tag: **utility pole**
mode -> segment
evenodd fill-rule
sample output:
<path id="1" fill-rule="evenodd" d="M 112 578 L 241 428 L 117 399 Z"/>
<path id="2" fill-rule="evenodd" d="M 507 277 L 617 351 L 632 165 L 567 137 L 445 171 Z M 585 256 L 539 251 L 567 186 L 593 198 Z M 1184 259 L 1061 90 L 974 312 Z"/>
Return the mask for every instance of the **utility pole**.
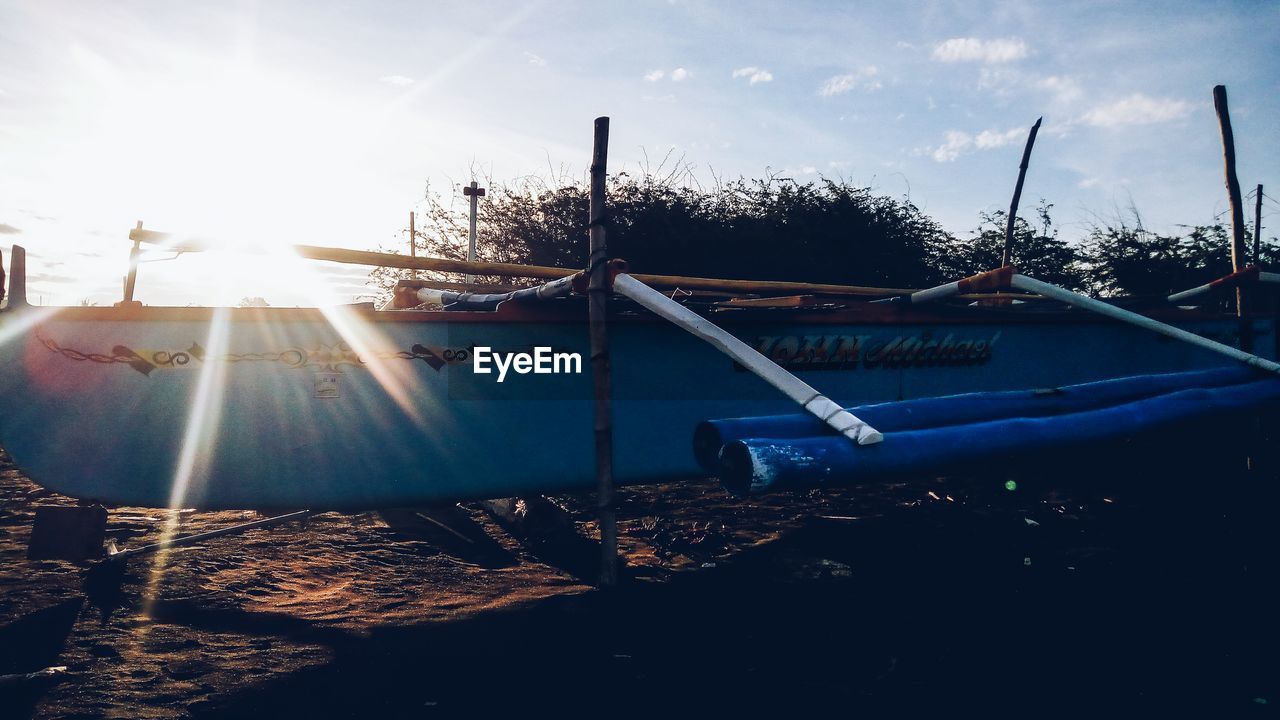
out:
<path id="1" fill-rule="evenodd" d="M 1258 184 L 1256 188 L 1254 234 L 1252 264 L 1261 266 L 1261 216 L 1263 192 L 1263 184 Z"/>
<path id="2" fill-rule="evenodd" d="M 485 196 L 485 189 L 478 187 L 477 182 L 473 180 L 469 185 L 463 187 L 463 194 L 470 198 L 469 248 L 467 261 L 476 262 L 476 240 L 477 208 L 478 198 Z M 471 274 L 466 274 L 465 281 L 469 285 L 475 283 L 475 276 Z"/>
<path id="3" fill-rule="evenodd" d="M 410 257 L 416 257 L 416 239 L 415 216 L 415 212 L 410 210 L 409 217 L 409 241 Z M 412 273 L 412 277 L 415 279 L 419 276 L 415 269 Z"/>

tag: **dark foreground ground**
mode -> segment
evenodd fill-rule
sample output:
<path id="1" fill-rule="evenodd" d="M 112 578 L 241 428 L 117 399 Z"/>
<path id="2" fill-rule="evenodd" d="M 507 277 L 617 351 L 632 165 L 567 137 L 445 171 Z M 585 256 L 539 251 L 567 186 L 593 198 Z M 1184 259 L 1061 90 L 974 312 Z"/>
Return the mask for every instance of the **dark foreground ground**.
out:
<path id="1" fill-rule="evenodd" d="M 551 708 L 596 716 L 783 713 L 880 711 L 955 715 L 970 707 L 1033 717 L 1073 710 L 1092 715 L 1166 711 L 1265 716 L 1280 702 L 1280 594 L 1277 590 L 1276 472 L 1223 472 L 1229 457 L 1200 468 L 1132 468 L 1106 476 L 1054 473 L 982 480 L 923 480 L 867 489 L 735 500 L 707 481 L 624 492 L 620 515 L 629 582 L 612 594 L 593 590 L 562 557 L 553 564 L 503 534 L 475 508 L 467 511 L 496 534 L 509 558 L 487 569 L 467 563 L 371 514 L 319 516 L 308 523 L 215 540 L 156 559 L 135 559 L 117 580 L 72 563 L 25 559 L 34 506 L 65 501 L 30 484 L 0 453 L 0 675 L 67 666 L 60 679 L 0 691 L 0 714 L 11 718 L 264 718 L 485 716 L 501 711 Z M 112 510 L 109 531 L 134 546 L 156 537 L 165 512 L 123 508 Z M 184 514 L 184 532 L 228 525 L 252 513 Z M 585 536 L 593 531 L 583 501 L 567 498 Z"/>

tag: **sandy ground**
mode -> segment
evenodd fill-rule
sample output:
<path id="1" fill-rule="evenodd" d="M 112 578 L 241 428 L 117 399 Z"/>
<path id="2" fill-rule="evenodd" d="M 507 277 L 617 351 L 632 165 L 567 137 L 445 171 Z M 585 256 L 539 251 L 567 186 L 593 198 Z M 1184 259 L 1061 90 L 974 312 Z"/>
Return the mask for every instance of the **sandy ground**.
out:
<path id="1" fill-rule="evenodd" d="M 25 718 L 366 717 L 482 716 L 502 710 L 546 709 L 608 715 L 882 710 L 955 714 L 963 706 L 1038 716 L 1066 709 L 1096 714 L 1190 709 L 1262 716 L 1273 712 L 1280 673 L 1275 472 L 1223 473 L 1220 465 L 1128 471 L 1105 478 L 1058 473 L 1020 476 L 1011 491 L 1004 477 L 915 481 L 865 488 L 737 500 L 709 481 L 630 489 L 622 493 L 619 514 L 627 582 L 615 592 L 593 590 L 581 555 L 516 542 L 475 505 L 463 510 L 498 540 L 498 561 L 442 552 L 437 544 L 372 514 L 334 514 L 130 561 L 122 577 L 84 563 L 25 559 L 35 506 L 70 502 L 33 485 L 0 453 L 0 675 L 66 665 L 60 678 L 0 691 L 0 715 Z M 115 507 L 107 530 L 127 548 L 156 539 L 167 512 Z M 215 528 L 258 517 L 252 512 L 183 514 L 182 532 Z M 584 537 L 594 533 L 586 498 L 563 498 Z"/>

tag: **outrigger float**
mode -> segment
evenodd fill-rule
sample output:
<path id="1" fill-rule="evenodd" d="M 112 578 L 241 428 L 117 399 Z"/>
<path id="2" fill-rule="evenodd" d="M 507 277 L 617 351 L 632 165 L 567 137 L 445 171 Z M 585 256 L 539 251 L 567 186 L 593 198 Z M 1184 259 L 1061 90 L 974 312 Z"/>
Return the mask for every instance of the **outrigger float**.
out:
<path id="1" fill-rule="evenodd" d="M 583 370 L 594 350 L 587 319 L 608 320 L 612 426 L 611 483 L 640 484 L 718 474 L 730 490 L 743 493 L 866 482 L 905 473 L 935 472 L 1023 453 L 1059 450 L 1222 416 L 1275 408 L 1280 399 L 1276 317 L 1266 310 L 1231 316 L 1192 301 L 1242 284 L 1271 288 L 1280 277 L 1251 268 L 1213 284 L 1163 298 L 1097 300 L 1021 275 L 1012 265 L 925 290 L 639 275 L 595 245 L 589 270 L 458 261 L 295 245 L 299 257 L 357 264 L 542 279 L 539 286 L 501 293 L 420 280 L 401 280 L 386 307 L 278 308 L 154 307 L 133 300 L 142 244 L 184 253 L 201 247 L 139 226 L 129 233 L 134 244 L 124 299 L 113 307 L 34 308 L 26 302 L 24 252 L 12 247 L 7 304 L 0 318 L 0 443 L 31 479 L 64 495 L 111 504 L 155 507 L 362 509 L 591 489 L 600 476 L 599 382 Z M 479 355 L 540 356 L 580 359 L 543 373 L 533 360 L 501 376 L 483 370 Z M 591 293 L 609 296 L 607 316 L 588 309 Z M 592 171 L 603 198 L 602 161 Z M 699 291 L 676 301 L 663 291 Z"/>

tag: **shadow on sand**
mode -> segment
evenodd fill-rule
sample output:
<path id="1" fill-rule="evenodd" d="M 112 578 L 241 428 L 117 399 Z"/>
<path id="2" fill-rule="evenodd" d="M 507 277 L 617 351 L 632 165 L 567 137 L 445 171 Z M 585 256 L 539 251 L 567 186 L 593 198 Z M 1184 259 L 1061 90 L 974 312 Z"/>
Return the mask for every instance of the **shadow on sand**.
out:
<path id="1" fill-rule="evenodd" d="M 414 717 L 552 708 L 612 715 L 837 711 L 952 712 L 958 707 L 989 707 L 1036 716 L 1061 709 L 1118 712 L 1198 708 L 1262 713 L 1274 696 L 1277 634 L 1274 548 L 1277 532 L 1268 518 L 1276 490 L 1230 486 L 1218 493 L 1165 489 L 1163 500 L 1146 497 L 1141 508 L 1114 506 L 1088 520 L 1087 540 L 1078 523 L 1028 522 L 1029 517 L 938 502 L 935 509 L 860 520 L 815 518 L 783 539 L 742 552 L 732 562 L 658 582 L 632 581 L 620 590 L 561 597 L 447 622 L 378 628 L 362 637 L 283 617 L 171 603 L 158 609 L 157 621 L 244 633 L 276 635 L 325 644 L 334 652 L 330 663 L 217 695 L 190 708 L 193 717 Z"/>
<path id="2" fill-rule="evenodd" d="M 84 598 L 73 598 L 28 614 L 0 628 L 0 676 L 26 675 L 56 665 L 84 603 Z M 0 717 L 26 718 L 31 716 L 37 703 L 47 690 L 56 682 L 56 678 L 22 681 L 14 677 L 12 682 L 0 682 Z"/>

